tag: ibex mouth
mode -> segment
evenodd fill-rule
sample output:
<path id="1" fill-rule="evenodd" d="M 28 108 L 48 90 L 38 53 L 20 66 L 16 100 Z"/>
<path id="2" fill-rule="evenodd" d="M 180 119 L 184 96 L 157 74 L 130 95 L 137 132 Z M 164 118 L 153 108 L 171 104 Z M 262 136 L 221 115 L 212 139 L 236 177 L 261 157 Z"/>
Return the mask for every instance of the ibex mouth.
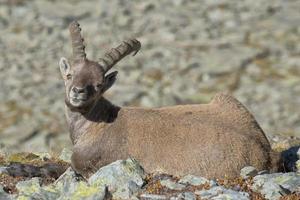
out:
<path id="1" fill-rule="evenodd" d="M 70 99 L 74 102 L 82 102 L 80 101 L 84 102 L 87 101 L 87 98 L 72 98 Z"/>
<path id="2" fill-rule="evenodd" d="M 88 101 L 88 97 L 87 99 L 86 95 L 82 96 L 75 96 L 75 97 L 70 95 L 70 104 L 73 106 L 78 107 L 83 105 Z"/>
<path id="3" fill-rule="evenodd" d="M 83 100 L 75 98 L 71 98 L 70 100 L 70 104 L 73 106 L 78 107 L 83 105 L 84 103 L 85 105 L 86 100 Z"/>

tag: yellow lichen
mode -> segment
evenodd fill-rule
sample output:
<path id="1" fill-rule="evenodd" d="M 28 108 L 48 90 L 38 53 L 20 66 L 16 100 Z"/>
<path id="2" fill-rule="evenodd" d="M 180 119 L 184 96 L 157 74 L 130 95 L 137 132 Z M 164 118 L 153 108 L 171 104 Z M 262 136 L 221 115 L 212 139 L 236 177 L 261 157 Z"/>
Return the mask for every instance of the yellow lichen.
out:
<path id="1" fill-rule="evenodd" d="M 72 199 L 82 199 L 83 197 L 87 197 L 92 196 L 92 195 L 97 193 L 98 191 L 99 193 L 99 187 L 91 186 L 89 186 L 85 183 L 84 182 L 80 182 L 78 185 L 77 189 L 76 187 L 76 192 L 72 194 Z"/>
<path id="2" fill-rule="evenodd" d="M 275 178 L 275 182 L 279 184 L 283 184 L 291 179 L 291 177 L 287 176 L 279 176 Z"/>
<path id="3" fill-rule="evenodd" d="M 39 156 L 35 154 L 31 153 L 18 153 L 10 155 L 7 159 L 8 162 L 15 162 L 26 163 L 30 163 L 37 160 L 41 160 Z"/>
<path id="4" fill-rule="evenodd" d="M 18 196 L 17 200 L 30 200 L 30 197 L 22 195 Z"/>

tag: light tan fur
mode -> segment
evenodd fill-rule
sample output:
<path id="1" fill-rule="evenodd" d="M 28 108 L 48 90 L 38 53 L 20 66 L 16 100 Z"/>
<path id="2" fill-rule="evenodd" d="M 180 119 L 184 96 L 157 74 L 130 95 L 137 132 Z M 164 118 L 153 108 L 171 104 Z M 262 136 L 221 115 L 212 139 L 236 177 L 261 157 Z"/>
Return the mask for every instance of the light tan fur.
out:
<path id="1" fill-rule="evenodd" d="M 60 63 L 60 65 L 66 86 L 66 114 L 74 147 L 72 158 L 72 166 L 78 172 L 87 177 L 101 167 L 117 160 L 132 157 L 138 160 L 147 172 L 158 172 L 177 175 L 193 174 L 209 178 L 232 177 L 238 177 L 241 168 L 248 165 L 254 166 L 259 170 L 277 170 L 279 155 L 273 152 L 265 135 L 255 119 L 241 103 L 231 96 L 226 94 L 217 94 L 209 104 L 193 105 L 184 105 L 160 108 L 119 107 L 112 104 L 101 95 L 113 84 L 116 76 L 114 72 L 106 76 L 104 75 L 109 69 L 126 55 L 139 49 L 138 40 L 130 40 L 107 54 L 105 59 L 101 59 L 100 63 L 89 61 L 82 50 L 84 46 L 80 44 L 79 55 L 73 55 L 77 60 L 70 65 L 64 57 Z M 81 38 L 73 24 L 70 28 L 71 33 L 77 33 L 73 38 Z M 91 87 L 93 92 L 88 92 L 87 87 Z M 107 56 L 112 55 L 113 51 L 115 56 Z M 72 76 L 72 79 L 65 78 Z M 83 92 L 78 92 L 79 88 Z"/>

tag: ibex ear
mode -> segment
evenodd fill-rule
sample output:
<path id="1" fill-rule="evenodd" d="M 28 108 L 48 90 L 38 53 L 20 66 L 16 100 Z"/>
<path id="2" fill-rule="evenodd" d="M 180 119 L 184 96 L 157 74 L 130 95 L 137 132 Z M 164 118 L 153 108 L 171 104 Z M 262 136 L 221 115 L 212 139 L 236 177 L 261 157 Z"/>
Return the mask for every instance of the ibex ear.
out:
<path id="1" fill-rule="evenodd" d="M 68 73 L 69 75 L 70 70 L 70 66 L 67 59 L 63 57 L 62 57 L 59 62 L 60 69 L 62 77 L 65 79 L 67 75 Z"/>
<path id="2" fill-rule="evenodd" d="M 118 73 L 119 72 L 115 71 L 105 76 L 104 81 L 103 92 L 104 92 L 110 88 L 114 83 L 116 81 L 116 77 Z"/>

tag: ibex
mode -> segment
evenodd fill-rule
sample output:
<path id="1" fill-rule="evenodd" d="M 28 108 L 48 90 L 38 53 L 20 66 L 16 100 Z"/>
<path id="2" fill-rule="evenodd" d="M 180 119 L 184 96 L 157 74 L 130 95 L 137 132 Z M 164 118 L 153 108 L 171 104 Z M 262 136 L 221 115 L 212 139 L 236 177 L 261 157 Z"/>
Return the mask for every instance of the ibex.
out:
<path id="1" fill-rule="evenodd" d="M 116 160 L 132 157 L 139 161 L 147 172 L 157 172 L 166 173 L 178 176 L 188 174 L 203 176 L 208 178 L 237 177 L 242 167 L 250 165 L 255 167 L 259 170 L 276 170 L 279 156 L 273 152 L 263 131 L 250 113 L 240 102 L 230 95 L 221 93 L 216 95 L 210 103 L 198 105 L 182 105 L 159 108 L 121 107 L 114 105 L 103 97 L 103 93 L 113 85 L 116 79 L 117 71 L 106 74 L 116 63 L 129 54 L 138 52 L 141 46 L 140 42 L 134 38 L 125 41 L 117 47 L 112 49 L 96 62 L 88 59 L 86 55 L 80 25 L 76 21 L 71 23 L 69 27 L 73 52 L 73 56 L 70 62 L 65 58 L 61 58 L 59 63 L 61 73 L 65 83 L 65 94 L 66 116 L 73 145 L 72 168 L 83 176 L 88 177 L 99 168 Z"/>

